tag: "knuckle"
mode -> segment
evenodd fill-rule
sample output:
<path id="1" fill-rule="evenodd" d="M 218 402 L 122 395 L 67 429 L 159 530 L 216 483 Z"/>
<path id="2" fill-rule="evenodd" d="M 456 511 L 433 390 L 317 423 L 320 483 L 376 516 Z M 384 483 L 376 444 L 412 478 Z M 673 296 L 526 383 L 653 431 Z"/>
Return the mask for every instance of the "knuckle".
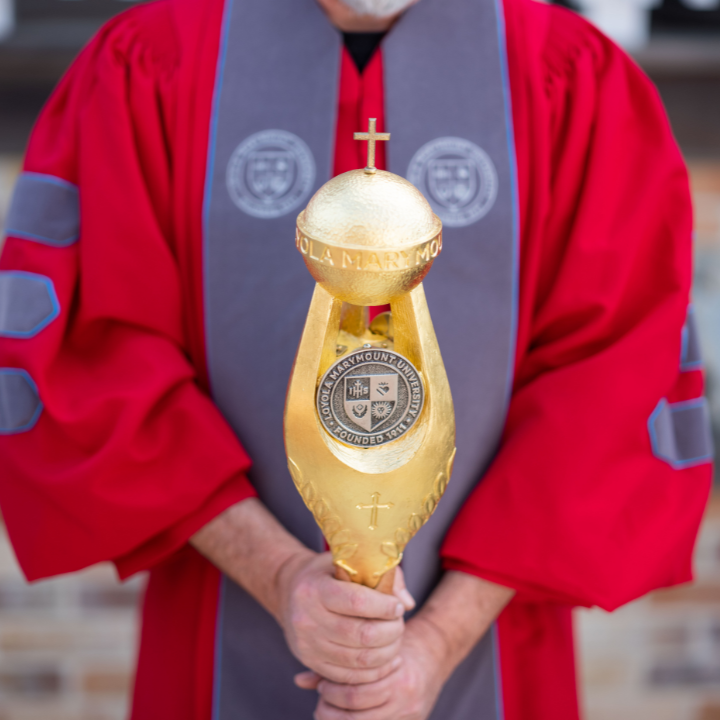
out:
<path id="1" fill-rule="evenodd" d="M 354 669 L 357 665 L 356 654 L 351 648 L 343 648 L 336 651 L 336 660 L 339 665 L 347 669 Z"/>
<path id="2" fill-rule="evenodd" d="M 337 632 L 338 638 L 344 640 L 343 644 L 348 642 L 355 643 L 359 633 L 356 621 L 342 619 L 337 626 Z"/>
<path id="3" fill-rule="evenodd" d="M 372 668 L 377 665 L 376 658 L 376 654 L 371 651 L 365 650 L 361 650 L 357 653 L 356 660 L 356 666 L 363 669 Z"/>
<path id="4" fill-rule="evenodd" d="M 376 640 L 377 634 L 375 624 L 371 622 L 361 622 L 359 629 L 359 642 L 362 647 L 372 647 Z"/>
<path id="5" fill-rule="evenodd" d="M 363 671 L 358 669 L 346 669 L 343 675 L 343 679 L 341 684 L 344 684 L 350 686 L 356 685 L 363 682 Z"/>
<path id="6" fill-rule="evenodd" d="M 331 666 L 333 667 L 325 668 L 323 674 L 325 678 L 335 684 L 344 685 L 352 682 L 354 675 L 353 669 L 347 667 L 337 666 Z"/>
<path id="7" fill-rule="evenodd" d="M 365 610 L 366 606 L 366 602 L 365 598 L 363 594 L 358 592 L 353 592 L 350 596 L 350 607 L 353 612 L 357 613 L 361 613 Z"/>
<path id="8" fill-rule="evenodd" d="M 343 698 L 345 706 L 349 709 L 356 709 L 362 706 L 363 695 L 364 693 L 360 686 L 356 685 L 350 685 L 343 689 Z"/>

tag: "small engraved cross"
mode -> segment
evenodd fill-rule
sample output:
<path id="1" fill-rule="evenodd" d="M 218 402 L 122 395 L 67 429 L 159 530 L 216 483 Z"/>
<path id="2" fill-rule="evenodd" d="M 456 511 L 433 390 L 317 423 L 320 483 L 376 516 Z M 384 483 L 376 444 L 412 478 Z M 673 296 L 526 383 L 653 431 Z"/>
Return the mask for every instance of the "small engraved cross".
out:
<path id="1" fill-rule="evenodd" d="M 359 132 L 354 133 L 354 139 L 360 141 L 368 141 L 368 155 L 367 166 L 364 171 L 369 174 L 376 173 L 375 162 L 376 141 L 390 141 L 390 133 L 376 133 L 376 118 L 370 118 L 368 132 L 365 133 Z"/>
<path id="2" fill-rule="evenodd" d="M 390 509 L 393 507 L 393 503 L 389 503 L 381 505 L 379 503 L 380 493 L 376 492 L 372 494 L 372 504 L 368 505 L 356 505 L 356 508 L 360 510 L 371 510 L 371 513 L 369 529 L 373 530 L 377 528 L 378 520 L 378 509 Z"/>

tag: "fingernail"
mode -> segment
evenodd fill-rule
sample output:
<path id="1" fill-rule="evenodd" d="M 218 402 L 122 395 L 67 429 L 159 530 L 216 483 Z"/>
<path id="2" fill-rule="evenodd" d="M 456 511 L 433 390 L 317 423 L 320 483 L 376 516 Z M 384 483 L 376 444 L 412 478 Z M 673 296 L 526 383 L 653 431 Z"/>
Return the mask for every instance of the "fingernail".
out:
<path id="1" fill-rule="evenodd" d="M 405 609 L 402 603 L 397 603 L 396 608 L 395 614 L 397 618 L 401 617 L 405 614 Z"/>
<path id="2" fill-rule="evenodd" d="M 413 607 L 415 607 L 415 603 L 414 599 L 410 593 L 406 590 L 401 590 L 401 594 L 403 598 L 407 604 Z"/>

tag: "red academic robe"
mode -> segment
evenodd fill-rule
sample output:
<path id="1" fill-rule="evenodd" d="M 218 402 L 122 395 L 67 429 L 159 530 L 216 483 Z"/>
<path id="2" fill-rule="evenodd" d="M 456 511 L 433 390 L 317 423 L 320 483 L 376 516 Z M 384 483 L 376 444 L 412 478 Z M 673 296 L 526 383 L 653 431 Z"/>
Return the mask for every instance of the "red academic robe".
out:
<path id="1" fill-rule="evenodd" d="M 686 172 L 656 91 L 632 60 L 571 11 L 525 0 L 504 0 L 519 187 L 521 236 L 520 289 L 514 388 L 501 449 L 452 526 L 442 549 L 445 566 L 508 585 L 519 592 L 497 622 L 506 720 L 577 720 L 570 607 L 596 605 L 610 610 L 651 590 L 690 580 L 692 549 L 710 485 L 710 464 L 677 470 L 653 455 L 646 422 L 660 399 L 683 400 L 702 395 L 701 371 L 680 372 L 681 335 L 691 282 L 691 211 Z M 131 9 L 109 23 L 80 56 L 52 96 L 32 135 L 24 170 L 59 177 L 80 187 L 81 240 L 66 247 L 52 247 L 9 235 L 0 262 L 0 269 L 30 271 L 52 278 L 60 303 L 60 315 L 32 338 L 0 338 L 0 367 L 25 369 L 36 382 L 44 407 L 36 425 L 26 432 L 0 436 L 2 510 L 21 565 L 30 581 L 112 559 L 122 578 L 149 568 L 133 720 L 209 720 L 211 704 L 214 634 L 219 572 L 186 543 L 189 536 L 222 510 L 255 494 L 244 473 L 251 462 L 208 395 L 202 308 L 201 209 L 222 0 L 162 0 Z M 378 53 L 361 78 L 347 55 L 343 59 L 335 171 L 363 166 L 362 147 L 350 138 L 371 117 L 383 118 L 382 59 Z"/>

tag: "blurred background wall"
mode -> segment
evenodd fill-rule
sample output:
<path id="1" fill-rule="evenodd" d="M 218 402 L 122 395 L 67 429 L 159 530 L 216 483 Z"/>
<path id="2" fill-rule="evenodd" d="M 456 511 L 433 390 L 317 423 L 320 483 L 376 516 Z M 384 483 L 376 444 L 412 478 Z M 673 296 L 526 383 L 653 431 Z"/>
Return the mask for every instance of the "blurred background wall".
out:
<path id="1" fill-rule="evenodd" d="M 0 532 L 0 720 L 120 720 L 125 717 L 137 636 L 137 611 L 142 589 L 142 576 L 120 586 L 110 566 L 98 566 L 87 571 L 28 586 L 23 580 L 4 534 Z M 720 720 L 720 496 L 710 503 L 696 555 L 697 581 L 692 585 L 655 593 L 610 615 L 599 610 L 577 611 L 578 655 L 586 720 Z M 720 0 L 563 0 L 563 4 L 583 13 L 626 47 L 657 85 L 690 168 L 696 217 L 696 279 L 694 298 L 702 336 L 716 439 L 720 440 Z M 0 0 L 0 227 L 31 126 L 46 97 L 76 53 L 106 19 L 135 3 L 119 0 Z"/>

